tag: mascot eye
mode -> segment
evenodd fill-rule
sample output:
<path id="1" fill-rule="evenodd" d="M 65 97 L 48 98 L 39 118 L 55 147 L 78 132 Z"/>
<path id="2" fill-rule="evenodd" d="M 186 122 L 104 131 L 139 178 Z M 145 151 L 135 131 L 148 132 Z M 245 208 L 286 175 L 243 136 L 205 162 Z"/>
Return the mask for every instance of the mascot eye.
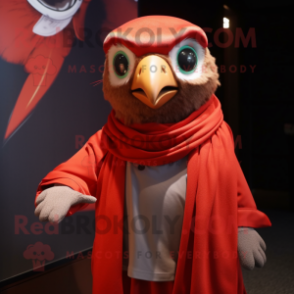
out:
<path id="1" fill-rule="evenodd" d="M 113 64 L 114 70 L 116 74 L 119 78 L 123 78 L 127 76 L 129 67 L 129 60 L 127 56 L 123 51 L 120 51 L 116 53 L 113 59 Z"/>
<path id="2" fill-rule="evenodd" d="M 180 71 L 184 74 L 188 74 L 194 72 L 195 69 L 197 65 L 197 54 L 195 50 L 192 47 L 188 46 L 184 46 L 179 49 L 177 57 L 177 61 L 179 68 Z"/>
<path id="3" fill-rule="evenodd" d="M 132 74 L 136 60 L 136 55 L 129 49 L 121 44 L 117 44 L 111 46 L 108 52 L 107 57 L 107 66 L 109 73 L 109 80 L 111 85 L 115 87 L 124 85 L 129 82 L 129 81 L 132 76 Z"/>
<path id="4" fill-rule="evenodd" d="M 74 6 L 78 1 L 74 0 L 39 0 L 39 2 L 45 6 L 46 6 L 51 9 L 59 11 L 64 11 Z"/>
<path id="5" fill-rule="evenodd" d="M 54 20 L 70 20 L 66 23 L 66 25 L 69 23 L 71 18 L 73 17 L 80 7 L 83 1 L 81 0 L 27 0 L 33 7 L 43 15 L 50 18 Z M 60 25 L 64 24 L 62 23 L 57 23 L 54 28 L 59 27 L 60 31 L 61 30 Z"/>

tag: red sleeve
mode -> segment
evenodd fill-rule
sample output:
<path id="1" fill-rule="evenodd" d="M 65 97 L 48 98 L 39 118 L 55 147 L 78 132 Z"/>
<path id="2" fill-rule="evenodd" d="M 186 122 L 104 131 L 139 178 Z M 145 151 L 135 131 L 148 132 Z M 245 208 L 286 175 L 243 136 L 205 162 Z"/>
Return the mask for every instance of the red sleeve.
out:
<path id="1" fill-rule="evenodd" d="M 238 195 L 237 193 L 238 209 L 238 227 L 242 226 L 247 227 L 258 228 L 271 226 L 271 223 L 267 215 L 257 209 L 255 202 L 249 187 L 240 166 L 237 160 L 237 175 L 238 179 L 237 186 Z"/>
<path id="2" fill-rule="evenodd" d="M 94 196 L 96 197 L 97 181 L 103 158 L 107 151 L 103 147 L 102 132 L 100 130 L 92 136 L 82 148 L 67 161 L 59 165 L 46 175 L 40 183 L 37 190 L 36 198 L 45 189 L 56 184 L 60 184 L 65 185 L 83 194 Z M 89 204 L 79 204 L 72 207 L 68 212 L 67 216 L 71 215 L 82 208 L 83 208 Z"/>
<path id="3" fill-rule="evenodd" d="M 238 227 L 250 227 L 255 228 L 268 227 L 272 225 L 267 215 L 257 209 L 253 196 L 249 187 L 246 180 L 242 170 L 236 156 L 235 157 L 235 161 L 237 176 L 237 194 L 238 212 L 237 210 Z M 233 133 L 229 125 L 225 122 L 224 122 L 230 132 L 231 138 L 234 147 L 234 140 Z"/>

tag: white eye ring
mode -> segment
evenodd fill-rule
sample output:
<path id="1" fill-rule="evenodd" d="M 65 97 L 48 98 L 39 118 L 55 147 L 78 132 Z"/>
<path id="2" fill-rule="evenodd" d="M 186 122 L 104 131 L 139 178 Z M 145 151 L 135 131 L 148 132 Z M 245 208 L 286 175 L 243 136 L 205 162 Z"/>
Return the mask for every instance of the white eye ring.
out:
<path id="1" fill-rule="evenodd" d="M 83 1 L 84 0 L 71 0 L 71 6 L 69 2 L 68 4 L 69 8 L 62 10 L 52 9 L 46 2 L 38 0 L 27 0 L 34 8 L 42 14 L 56 20 L 64 20 L 69 18 L 73 16 L 77 12 L 81 5 Z"/>
<path id="2" fill-rule="evenodd" d="M 108 53 L 108 64 L 109 76 L 110 84 L 113 86 L 120 86 L 126 84 L 129 80 L 134 69 L 135 62 L 136 56 L 133 52 L 124 46 L 120 44 L 116 44 L 118 45 L 112 45 L 109 50 Z M 119 51 L 125 54 L 127 58 L 129 63 L 127 72 L 124 77 L 118 77 L 115 71 L 113 64 L 113 60 L 116 55 Z"/>
<path id="3" fill-rule="evenodd" d="M 192 39 L 185 39 L 179 43 L 173 47 L 173 48 L 169 53 L 169 57 L 171 61 L 173 69 L 177 77 L 182 80 L 189 81 L 193 81 L 200 77 L 202 74 L 203 66 L 205 55 L 205 50 L 196 40 Z M 197 55 L 197 63 L 195 69 L 191 72 L 187 73 L 183 73 L 180 69 L 178 63 L 178 56 L 179 50 L 184 46 L 188 46 L 195 50 L 195 51 Z"/>

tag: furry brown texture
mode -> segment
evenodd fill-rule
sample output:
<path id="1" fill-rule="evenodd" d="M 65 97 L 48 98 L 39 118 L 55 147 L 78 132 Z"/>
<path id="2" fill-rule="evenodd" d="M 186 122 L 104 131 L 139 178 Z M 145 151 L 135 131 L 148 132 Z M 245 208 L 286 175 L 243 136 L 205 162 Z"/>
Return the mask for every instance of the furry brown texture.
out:
<path id="1" fill-rule="evenodd" d="M 215 58 L 211 56 L 208 48 L 206 48 L 202 76 L 195 81 L 183 81 L 179 79 L 174 75 L 178 85 L 178 90 L 177 94 L 161 107 L 157 109 L 151 109 L 131 94 L 131 85 L 133 77 L 133 73 L 132 73 L 129 81 L 125 85 L 117 87 L 113 87 L 109 81 L 108 56 L 106 56 L 103 78 L 103 86 L 104 98 L 109 101 L 116 114 L 117 118 L 122 120 L 125 124 L 154 122 L 161 123 L 173 123 L 178 122 L 184 119 L 206 102 L 216 90 L 220 83 L 218 79 L 219 75 L 217 71 L 217 67 L 215 63 Z M 156 54 L 166 60 L 172 69 L 170 58 L 164 55 Z M 135 69 L 140 60 L 146 56 L 142 56 L 136 59 Z"/>

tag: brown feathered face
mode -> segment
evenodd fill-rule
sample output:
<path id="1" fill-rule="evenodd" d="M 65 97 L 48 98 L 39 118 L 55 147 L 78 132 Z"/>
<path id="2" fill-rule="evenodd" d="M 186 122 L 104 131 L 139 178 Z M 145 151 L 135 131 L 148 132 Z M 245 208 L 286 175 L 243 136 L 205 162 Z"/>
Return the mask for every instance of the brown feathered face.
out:
<path id="1" fill-rule="evenodd" d="M 122 120 L 125 124 L 154 122 L 161 123 L 174 123 L 183 120 L 207 101 L 215 91 L 218 85 L 220 85 L 215 58 L 211 56 L 208 48 L 203 48 L 195 39 L 185 39 L 171 49 L 168 55 L 165 55 L 153 53 L 138 57 L 129 49 L 120 44 L 112 45 L 106 57 L 103 79 L 103 86 L 104 98 L 109 101 L 116 113 L 116 117 Z"/>

